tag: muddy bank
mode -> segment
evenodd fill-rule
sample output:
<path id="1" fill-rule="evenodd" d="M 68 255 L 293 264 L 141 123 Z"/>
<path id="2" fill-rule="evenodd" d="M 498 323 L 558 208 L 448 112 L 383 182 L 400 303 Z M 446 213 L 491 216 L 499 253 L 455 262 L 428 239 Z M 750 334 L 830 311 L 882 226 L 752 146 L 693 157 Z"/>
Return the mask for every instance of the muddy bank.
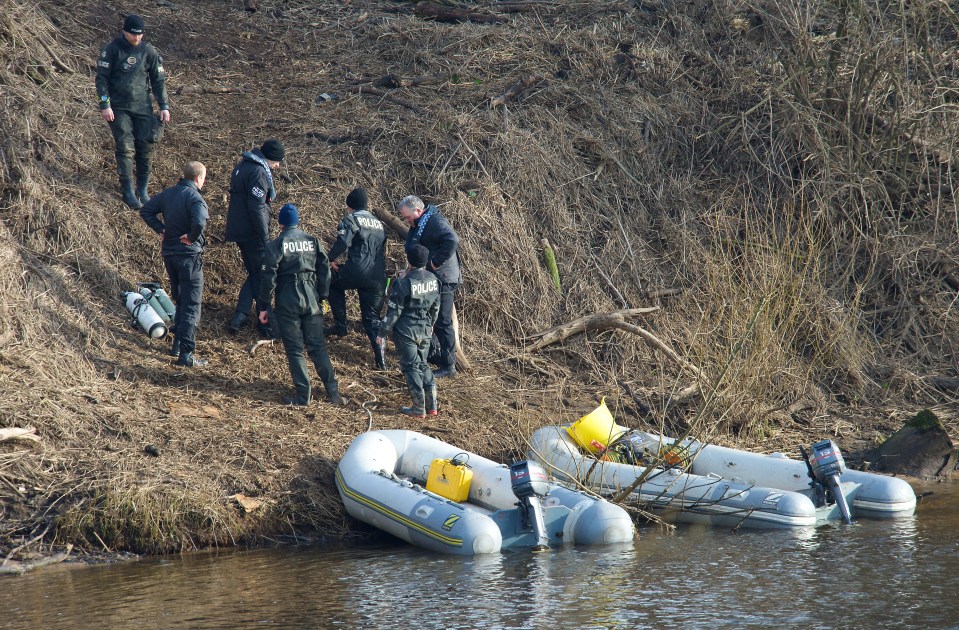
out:
<path id="1" fill-rule="evenodd" d="M 0 26 L 0 79 L 5 113 L 0 122 L 0 427 L 35 427 L 38 444 L 0 443 L 0 553 L 41 551 L 157 553 L 283 539 L 342 540 L 364 533 L 343 515 L 331 481 L 334 465 L 355 434 L 371 427 L 416 429 L 500 461 L 521 454 L 532 427 L 576 419 L 605 395 L 619 422 L 768 451 L 795 452 L 799 444 L 830 436 L 849 454 L 875 446 L 923 407 L 956 406 L 959 263 L 955 196 L 957 59 L 954 19 L 941 3 L 919 2 L 904 13 L 818 1 L 805 16 L 755 2 L 499 3 L 469 7 L 496 20 L 433 20 L 413 3 L 260 1 L 254 14 L 237 2 L 107 4 L 48 0 L 33 4 L 15 2 Z M 331 239 L 348 190 L 363 185 L 380 213 L 410 192 L 439 203 L 461 237 L 466 280 L 456 299 L 471 371 L 440 385 L 441 418 L 417 425 L 394 412 L 407 398 L 399 371 L 375 373 L 360 330 L 330 343 L 334 367 L 351 404 L 345 412 L 319 402 L 303 412 L 279 404 L 290 383 L 281 347 L 248 352 L 252 332 L 230 338 L 225 329 L 243 273 L 235 247 L 222 241 L 230 169 L 242 151 L 269 137 L 283 138 L 289 154 L 278 203 L 295 202 L 307 229 Z M 157 244 L 138 216 L 119 203 L 111 137 L 96 112 L 92 73 L 97 51 L 118 30 L 122 11 L 139 11 L 168 68 L 173 120 L 157 153 L 155 186 L 171 185 L 184 161 L 198 158 L 210 169 L 204 194 L 212 211 L 199 351 L 212 361 L 204 370 L 178 371 L 160 345 L 129 328 L 118 295 L 140 281 L 165 278 Z M 587 315 L 654 307 L 620 325 L 585 329 L 537 350 L 538 333 Z M 559 290 L 544 261 L 543 239 L 554 248 Z M 403 255 L 395 237 L 387 250 L 394 267 Z"/>

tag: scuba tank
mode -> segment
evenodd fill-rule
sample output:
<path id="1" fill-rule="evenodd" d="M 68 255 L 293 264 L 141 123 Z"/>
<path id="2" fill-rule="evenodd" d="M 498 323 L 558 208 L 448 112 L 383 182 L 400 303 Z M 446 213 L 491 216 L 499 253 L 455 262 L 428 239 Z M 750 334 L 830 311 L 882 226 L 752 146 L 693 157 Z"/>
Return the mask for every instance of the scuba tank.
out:
<path id="1" fill-rule="evenodd" d="M 164 337 L 167 332 L 167 326 L 151 305 L 148 299 L 138 292 L 124 292 L 123 296 L 126 307 L 132 318 L 130 323 L 134 327 L 140 329 L 150 337 L 155 339 Z"/>
<path id="2" fill-rule="evenodd" d="M 171 325 L 175 319 L 175 306 L 167 293 L 162 289 L 158 283 L 152 282 L 148 283 L 138 283 L 139 293 L 148 300 L 151 306 L 167 325 Z"/>

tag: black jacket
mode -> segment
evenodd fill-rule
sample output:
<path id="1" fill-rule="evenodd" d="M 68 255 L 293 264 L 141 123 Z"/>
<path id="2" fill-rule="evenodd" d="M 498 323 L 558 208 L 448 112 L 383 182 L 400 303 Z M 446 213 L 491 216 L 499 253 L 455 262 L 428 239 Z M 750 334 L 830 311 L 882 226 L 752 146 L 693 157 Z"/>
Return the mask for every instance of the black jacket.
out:
<path id="1" fill-rule="evenodd" d="M 99 57 L 95 82 L 100 109 L 110 108 L 148 113 L 152 111 L 152 105 L 150 100 L 151 88 L 161 110 L 168 110 L 168 99 L 165 84 L 166 78 L 161 57 L 153 46 L 144 42 L 135 47 L 129 44 L 122 34 L 102 49 Z"/>
<path id="2" fill-rule="evenodd" d="M 304 315 L 322 315 L 321 302 L 328 297 L 330 279 L 329 262 L 325 251 L 319 240 L 295 226 L 285 228 L 277 238 L 267 243 L 264 253 L 260 284 L 259 304 L 269 304 L 271 295 L 276 288 L 275 310 Z"/>
<path id="3" fill-rule="evenodd" d="M 150 228 L 159 234 L 163 234 L 162 251 L 163 256 L 196 255 L 202 254 L 205 240 L 203 235 L 208 218 L 207 204 L 193 181 L 182 178 L 177 184 L 153 196 L 140 210 L 140 215 Z M 180 240 L 182 234 L 187 234 L 192 245 L 184 245 Z M 163 214 L 163 221 L 158 217 Z"/>
<path id="4" fill-rule="evenodd" d="M 386 314 L 379 328 L 379 335 L 384 337 L 392 330 L 411 339 L 421 339 L 430 337 L 432 327 L 437 318 L 440 306 L 439 291 L 439 281 L 434 274 L 422 268 L 412 270 L 392 285 Z"/>
<path id="5" fill-rule="evenodd" d="M 347 251 L 347 259 L 344 265 L 340 268 L 339 277 L 350 284 L 357 287 L 382 288 L 385 283 L 385 231 L 382 223 L 365 208 L 347 214 L 341 221 L 338 227 L 337 239 L 329 253 L 329 260 L 334 260 Z"/>
<path id="6" fill-rule="evenodd" d="M 443 284 L 457 285 L 462 282 L 462 278 L 457 253 L 459 238 L 448 222 L 446 218 L 441 215 L 435 206 L 430 205 L 416 223 L 410 228 L 405 241 L 405 248 L 407 252 L 417 243 L 426 247 L 430 253 L 430 257 L 426 269 L 433 272 Z M 428 218 L 421 235 L 418 235 L 420 224 L 432 210 L 433 214 Z"/>
<path id="7" fill-rule="evenodd" d="M 269 170 L 264 157 L 259 148 L 245 153 L 233 170 L 231 175 L 229 204 L 226 222 L 225 237 L 227 242 L 240 242 L 252 240 L 259 240 L 265 243 L 269 238 L 269 230 L 272 213 L 269 205 L 275 197 L 272 175 Z"/>

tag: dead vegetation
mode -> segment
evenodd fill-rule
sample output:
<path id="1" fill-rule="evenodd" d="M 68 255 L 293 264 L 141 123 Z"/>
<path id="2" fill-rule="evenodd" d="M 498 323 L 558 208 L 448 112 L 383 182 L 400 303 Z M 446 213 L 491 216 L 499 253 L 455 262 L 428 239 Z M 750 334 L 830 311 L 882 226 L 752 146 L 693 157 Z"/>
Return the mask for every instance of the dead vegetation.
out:
<path id="1" fill-rule="evenodd" d="M 11 562 L 40 551 L 161 552 L 258 541 L 352 536 L 331 482 L 334 464 L 354 436 L 370 426 L 415 428 L 501 461 L 520 452 L 532 426 L 573 420 L 605 393 L 619 422 L 759 448 L 791 450 L 809 438 L 832 437 L 849 451 L 871 445 L 921 406 L 957 403 L 959 216 L 956 206 L 959 73 L 957 3 L 925 0 L 907 5 L 821 1 L 803 5 L 757 0 L 438 3 L 280 0 L 133 4 L 167 63 L 174 116 L 157 156 L 155 186 L 171 185 L 183 161 L 199 158 L 210 171 L 205 193 L 212 214 L 200 352 L 213 359 L 210 369 L 186 373 L 172 368 L 162 346 L 129 329 L 117 295 L 142 280 L 163 278 L 158 246 L 136 214 L 124 209 L 116 194 L 112 140 L 96 113 L 92 77 L 97 48 L 116 33 L 121 17 L 110 5 L 81 0 L 12 1 L 0 30 L 0 427 L 36 427 L 40 444 L 0 442 L 0 548 Z M 224 331 L 242 275 L 236 248 L 222 242 L 229 172 L 241 151 L 274 135 L 289 151 L 279 202 L 296 202 L 307 227 L 330 238 L 349 189 L 364 185 L 381 214 L 406 193 L 440 203 L 461 236 L 466 281 L 457 298 L 465 348 L 474 370 L 440 386 L 441 422 L 412 427 L 392 411 L 406 396 L 399 372 L 373 374 L 359 332 L 330 346 L 342 387 L 354 403 L 347 415 L 321 403 L 302 413 L 277 404 L 290 383 L 281 348 L 262 348 L 249 357 L 250 332 L 232 339 Z M 590 315 L 654 307 L 634 324 L 587 331 L 546 347 L 528 341 L 550 328 Z M 554 252 L 561 290 L 543 263 L 543 238 Z"/>

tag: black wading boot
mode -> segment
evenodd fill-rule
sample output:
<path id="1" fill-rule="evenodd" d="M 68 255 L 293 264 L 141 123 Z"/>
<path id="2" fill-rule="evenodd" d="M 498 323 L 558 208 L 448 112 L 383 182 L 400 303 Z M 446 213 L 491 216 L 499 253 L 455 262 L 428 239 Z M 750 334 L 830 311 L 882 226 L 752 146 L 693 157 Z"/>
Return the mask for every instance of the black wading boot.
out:
<path id="1" fill-rule="evenodd" d="M 340 395 L 338 389 L 338 383 L 326 384 L 326 389 L 328 397 L 330 403 L 337 406 L 345 406 L 346 402 Z"/>
<path id="2" fill-rule="evenodd" d="M 170 353 L 173 356 L 179 356 L 180 352 L 180 341 L 179 337 L 174 337 L 171 348 Z"/>
<path id="3" fill-rule="evenodd" d="M 246 323 L 249 315 L 243 313 L 237 312 L 228 324 L 228 332 L 232 335 L 236 335 Z"/>
<path id="4" fill-rule="evenodd" d="M 148 193 L 149 175 L 145 176 L 138 175 L 137 178 L 136 191 L 136 195 L 142 204 L 146 204 L 150 200 L 150 196 Z"/>
<path id="5" fill-rule="evenodd" d="M 120 182 L 122 199 L 125 204 L 132 209 L 136 210 L 141 209 L 143 205 L 134 193 L 133 182 L 128 179 L 121 179 Z"/>

